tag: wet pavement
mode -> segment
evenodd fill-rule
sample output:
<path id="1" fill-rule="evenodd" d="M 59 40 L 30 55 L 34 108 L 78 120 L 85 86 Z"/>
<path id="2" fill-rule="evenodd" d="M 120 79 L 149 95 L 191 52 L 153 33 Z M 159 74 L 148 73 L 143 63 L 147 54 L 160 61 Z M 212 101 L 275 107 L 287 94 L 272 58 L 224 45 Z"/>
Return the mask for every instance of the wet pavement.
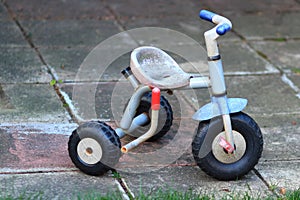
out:
<path id="1" fill-rule="evenodd" d="M 192 190 L 197 193 L 214 194 L 218 197 L 228 194 L 248 193 L 254 196 L 280 195 L 280 188 L 291 190 L 300 188 L 300 58 L 299 50 L 300 34 L 300 2 L 296 0 L 278 1 L 256 1 L 242 2 L 237 0 L 231 1 L 162 1 L 150 2 L 145 0 L 81 1 L 40 1 L 0 0 L 0 137 L 0 197 L 41 194 L 45 199 L 74 199 L 80 194 L 95 191 L 102 194 L 119 190 L 120 181 L 109 172 L 105 176 L 94 177 L 83 174 L 74 166 L 69 157 L 67 149 L 68 138 L 80 120 L 101 119 L 115 128 L 119 122 L 123 110 L 133 90 L 119 72 L 129 65 L 131 50 L 137 46 L 150 45 L 165 49 L 170 53 L 186 72 L 208 74 L 205 51 L 199 52 L 199 45 L 204 47 L 203 33 L 213 26 L 197 17 L 200 9 L 208 9 L 228 17 L 233 22 L 233 30 L 219 40 L 228 90 L 228 96 L 248 98 L 249 103 L 244 111 L 254 118 L 261 128 L 264 138 L 264 150 L 260 161 L 252 171 L 240 180 L 224 182 L 211 178 L 198 168 L 193 159 L 190 146 L 198 122 L 189 119 L 197 109 L 209 101 L 209 94 L 208 90 L 174 92 L 174 95 L 163 94 L 171 104 L 174 114 L 174 123 L 169 133 L 155 143 L 148 142 L 134 150 L 132 154 L 123 156 L 116 169 L 135 196 L 141 191 L 148 194 L 159 189 L 166 190 L 170 188 L 182 191 Z M 149 156 L 149 162 L 141 163 L 137 156 Z M 158 153 L 163 155 L 158 160 L 150 161 Z M 174 35 L 181 37 L 177 40 L 171 39 Z M 164 160 L 166 151 L 169 159 Z"/>

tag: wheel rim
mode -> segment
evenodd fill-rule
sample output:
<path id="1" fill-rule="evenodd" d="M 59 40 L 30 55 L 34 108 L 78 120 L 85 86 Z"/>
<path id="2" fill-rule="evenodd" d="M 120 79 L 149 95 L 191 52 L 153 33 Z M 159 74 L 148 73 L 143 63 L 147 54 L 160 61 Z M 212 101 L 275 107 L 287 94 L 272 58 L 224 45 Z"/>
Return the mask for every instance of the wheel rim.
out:
<path id="1" fill-rule="evenodd" d="M 88 164 L 95 164 L 101 160 L 102 156 L 102 149 L 100 145 L 95 139 L 89 138 L 83 138 L 79 143 L 77 147 L 77 152 L 80 159 L 84 162 Z"/>
<path id="2" fill-rule="evenodd" d="M 243 136 L 238 132 L 233 130 L 233 136 L 235 144 L 235 150 L 233 154 L 227 153 L 225 149 L 224 151 L 224 148 L 220 146 L 219 141 L 220 137 L 225 137 L 225 132 L 222 132 L 215 137 L 213 142 L 212 145 L 212 152 L 215 158 L 220 162 L 228 164 L 236 162 L 242 158 L 246 151 L 246 142 Z"/>

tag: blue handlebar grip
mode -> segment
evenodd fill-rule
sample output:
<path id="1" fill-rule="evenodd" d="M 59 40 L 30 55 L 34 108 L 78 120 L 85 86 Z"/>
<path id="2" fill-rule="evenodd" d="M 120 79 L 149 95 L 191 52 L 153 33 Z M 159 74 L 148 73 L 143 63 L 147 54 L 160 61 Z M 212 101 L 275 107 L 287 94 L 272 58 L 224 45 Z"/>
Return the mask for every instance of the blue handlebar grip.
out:
<path id="1" fill-rule="evenodd" d="M 231 30 L 230 24 L 229 26 L 227 23 L 225 23 L 223 24 L 219 26 L 218 26 L 216 30 L 217 34 L 222 35 L 223 35 L 230 30 Z"/>
<path id="2" fill-rule="evenodd" d="M 213 15 L 214 17 L 216 14 L 212 12 L 205 10 L 201 10 L 199 14 L 199 17 L 202 19 L 212 22 Z"/>

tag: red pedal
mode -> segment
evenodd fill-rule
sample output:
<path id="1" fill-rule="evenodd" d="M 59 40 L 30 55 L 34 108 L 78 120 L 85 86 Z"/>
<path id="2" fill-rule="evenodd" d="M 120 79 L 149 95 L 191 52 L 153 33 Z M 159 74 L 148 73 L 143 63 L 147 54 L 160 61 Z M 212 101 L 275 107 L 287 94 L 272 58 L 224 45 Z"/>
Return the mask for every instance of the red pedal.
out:
<path id="1" fill-rule="evenodd" d="M 225 139 L 224 137 L 220 136 L 219 139 L 219 145 L 225 149 L 228 153 L 232 153 L 234 151 L 234 147 L 226 140 Z"/>

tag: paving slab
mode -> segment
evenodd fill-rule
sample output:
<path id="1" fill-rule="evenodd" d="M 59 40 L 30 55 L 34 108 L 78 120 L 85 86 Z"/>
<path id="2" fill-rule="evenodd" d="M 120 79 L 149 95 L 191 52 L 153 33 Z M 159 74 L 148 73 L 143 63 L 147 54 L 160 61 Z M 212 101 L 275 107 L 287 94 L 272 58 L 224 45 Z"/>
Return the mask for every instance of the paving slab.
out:
<path id="1" fill-rule="evenodd" d="M 213 196 L 218 199 L 228 195 L 228 196 L 233 195 L 239 198 L 239 194 L 241 196 L 246 193 L 254 197 L 262 197 L 266 196 L 271 195 L 268 189 L 260 179 L 252 172 L 251 172 L 242 179 L 240 180 L 223 182 L 225 181 L 218 181 L 208 176 L 197 167 L 195 166 L 178 166 L 176 167 L 168 167 L 149 173 L 138 174 L 132 173 L 131 174 L 121 173 L 121 175 L 125 178 L 128 185 L 131 189 L 134 194 L 138 196 L 139 193 L 142 192 L 147 195 L 157 192 L 159 190 L 165 191 L 172 190 L 184 192 L 192 190 L 194 192 L 201 194 L 206 194 L 212 197 Z"/>
<path id="2" fill-rule="evenodd" d="M 270 75 L 268 76 L 256 76 L 234 77 L 229 77 L 226 79 L 228 87 L 228 96 L 237 96 L 247 98 L 249 102 L 249 106 L 247 107 L 247 111 L 254 114 L 259 114 L 261 115 L 265 114 L 282 113 L 290 114 L 295 112 L 299 113 L 299 99 L 295 95 L 293 90 L 287 85 L 283 82 L 280 75 Z"/>
<path id="3" fill-rule="evenodd" d="M 258 51 L 263 53 L 275 66 L 281 68 L 279 69 L 286 70 L 295 71 L 300 68 L 300 58 L 299 49 L 300 41 L 296 41 L 291 40 L 287 41 L 263 41 L 251 42 L 251 45 Z"/>
<path id="4" fill-rule="evenodd" d="M 49 1 L 41 0 L 43 1 L 34 0 L 29 3 L 22 1 L 15 0 L 11 0 L 6 2 L 11 8 L 19 19 L 26 20 L 54 20 L 77 19 L 105 19 L 110 17 L 109 12 L 104 7 L 102 2 L 96 1 L 83 2 L 79 0 L 71 1 L 73 2 L 67 1 Z"/>
<path id="5" fill-rule="evenodd" d="M 83 68 L 81 65 L 92 50 L 92 47 L 86 47 L 58 48 L 55 47 L 51 48 L 40 48 L 44 58 L 49 65 L 54 69 L 59 78 L 65 82 L 79 82 L 84 81 L 85 83 L 88 79 L 89 82 L 108 81 L 116 81 L 123 78 L 121 71 L 129 66 L 130 58 L 129 52 L 113 61 L 110 65 L 106 66 L 101 62 L 101 58 L 98 59 L 99 61 L 97 65 L 92 69 L 99 70 L 103 69 L 102 75 L 101 73 L 94 74 L 93 70 L 89 70 L 86 77 L 79 79 L 78 74 L 82 73 Z M 132 51 L 129 48 L 128 51 Z M 89 78 L 92 76 L 94 78 Z"/>
<path id="6" fill-rule="evenodd" d="M 0 6 L 0 21 L 5 21 L 9 19 L 9 17 L 6 9 L 2 3 L 1 1 Z"/>
<path id="7" fill-rule="evenodd" d="M 24 38 L 20 30 L 16 24 L 15 23 L 15 22 L 9 19 L 6 21 L 1 21 L 0 19 L 0 30 L 1 28 L 0 37 L 0 42 L 1 46 L 27 46 L 28 48 L 28 44 L 27 42 Z"/>
<path id="8" fill-rule="evenodd" d="M 270 186 L 274 188 L 276 192 L 280 193 L 280 189 L 283 188 L 287 191 L 292 190 L 299 190 L 300 186 L 300 160 L 298 159 L 299 160 L 289 161 L 277 161 L 263 162 L 258 164 L 257 168 L 262 176 L 270 185 Z"/>
<path id="9" fill-rule="evenodd" d="M 205 3 L 208 7 L 216 12 L 232 14 L 236 14 L 241 15 L 239 14 L 256 13 L 263 13 L 288 11 L 298 11 L 300 10 L 300 6 L 298 2 L 293 0 L 288 0 L 284 1 L 276 0 L 262 1 L 256 0 L 247 2 L 243 2 L 238 0 L 234 0 L 229 4 L 225 1 L 211 0 L 213 1 L 205 1 Z"/>
<path id="10" fill-rule="evenodd" d="M 14 123 L 23 122 L 68 122 L 69 118 L 62 104 L 52 86 L 48 84 L 2 84 L 2 88 L 9 106 L 4 108 L 0 112 L 0 120 L 3 124 L 3 122 L 16 122 Z"/>
<path id="11" fill-rule="evenodd" d="M 67 82 L 70 81 L 75 81 L 75 78 L 80 66 L 84 59 L 88 54 L 91 51 L 92 47 L 87 46 L 73 47 L 52 47 L 42 46 L 44 47 L 39 47 L 39 50 L 43 56 L 45 62 L 53 68 L 60 79 Z"/>
<path id="12" fill-rule="evenodd" d="M 241 35 L 248 40 L 270 38 L 280 38 L 278 39 L 287 38 L 299 38 L 299 28 L 300 22 L 296 19 L 300 17 L 300 13 L 298 12 L 267 13 L 261 12 L 263 13 L 248 14 L 244 14 L 232 19 L 232 21 L 235 26 L 235 31 Z M 287 28 L 287 24 L 292 24 L 294 25 Z"/>
<path id="13" fill-rule="evenodd" d="M 289 79 L 292 80 L 293 84 L 298 88 L 300 88 L 300 73 L 297 71 L 293 71 L 292 74 L 288 75 Z M 300 90 L 297 89 L 295 90 L 298 90 L 298 97 L 300 98 L 299 92 Z"/>
<path id="14" fill-rule="evenodd" d="M 107 5 L 113 10 L 120 20 L 121 24 L 127 29 L 137 28 L 142 27 L 162 27 L 167 28 L 181 32 L 188 35 L 204 44 L 203 35 L 204 31 L 208 30 L 211 25 L 212 24 L 201 21 L 198 16 L 200 9 L 204 8 L 206 2 L 186 1 L 184 3 L 179 1 L 165 2 L 167 1 L 159 1 L 154 4 L 149 5 L 146 1 L 136 1 L 133 0 L 128 2 L 117 1 L 111 2 Z M 237 39 L 236 35 L 229 33 L 227 38 L 233 39 Z"/>
<path id="15" fill-rule="evenodd" d="M 255 50 L 254 50 L 245 43 L 243 42 L 238 41 L 234 42 L 222 43 L 219 46 L 221 54 L 224 67 L 224 72 L 228 74 L 237 74 L 266 73 L 279 73 L 279 71 L 273 66 L 265 60 L 260 57 Z"/>
<path id="16" fill-rule="evenodd" d="M 1 127 L 1 138 L 3 138 L 1 141 L 1 162 L 0 167 L 2 173 L 16 172 L 20 170 L 24 172 L 36 171 L 36 169 L 43 171 L 58 169 L 62 169 L 75 168 L 71 161 L 67 152 L 68 135 L 52 134 L 46 133 L 42 130 L 38 133 L 33 133 L 34 131 L 28 132 L 31 134 L 25 134 L 21 132 L 18 128 L 11 130 L 12 128 L 7 130 L 5 127 Z M 71 134 L 72 130 L 67 133 Z M 26 126 L 25 122 L 22 126 Z M 50 124 L 45 124 L 48 126 Z"/>
<path id="17" fill-rule="evenodd" d="M 114 178 L 107 175 L 99 177 L 95 177 L 84 175 L 83 173 L 73 172 L 68 172 L 54 173 L 49 172 L 49 173 L 24 174 L 8 175 L 0 175 L 0 179 L 1 183 L 0 188 L 0 197 L 7 198 L 43 199 L 83 199 L 87 198 L 90 199 L 97 198 L 96 194 L 106 195 L 111 193 L 118 194 L 117 187 Z M 119 194 L 114 198 L 122 198 Z"/>
<path id="18" fill-rule="evenodd" d="M 55 123 L 35 123 L 2 123 L 0 127 L 1 140 L 0 145 L 1 159 L 0 170 L 0 174 L 29 173 L 60 171 L 72 171 L 76 170 L 68 155 L 67 146 L 69 136 L 78 125 L 77 124 Z"/>
<path id="19" fill-rule="evenodd" d="M 51 20 L 20 20 L 20 22 L 26 31 L 30 33 L 33 43 L 37 46 L 73 46 L 82 45 L 87 46 L 96 45 L 108 37 L 114 34 L 120 32 L 118 27 L 113 20 L 105 20 L 103 21 L 90 19 L 92 20 L 57 20 L 59 21 Z"/>
<path id="20" fill-rule="evenodd" d="M 135 17 L 154 18 L 158 16 L 164 17 L 169 15 L 188 16 L 192 15 L 192 14 L 195 10 L 193 1 L 189 1 L 183 2 L 179 0 L 176 0 L 171 2 L 167 2 L 162 0 L 158 1 L 154 4 L 149 4 L 148 1 L 144 0 L 137 1 L 135 0 L 130 0 L 126 2 L 118 0 L 117 1 L 113 1 L 108 3 L 108 7 L 109 6 L 116 11 L 116 12 L 119 16 L 131 18 Z"/>
<path id="21" fill-rule="evenodd" d="M 9 83 L 49 83 L 52 79 L 50 75 L 47 71 L 47 68 L 41 64 L 39 58 L 32 48 L 28 47 L 5 47 L 0 49 L 0 58 L 3 62 L 0 63 L 1 72 L 0 79 L 0 83 L 6 84 Z"/>
<path id="22" fill-rule="evenodd" d="M 268 128 L 262 128 L 262 132 L 264 137 L 264 149 L 263 154 L 261 159 L 262 163 L 266 162 L 267 161 L 289 161 L 300 160 L 299 139 L 300 141 L 300 130 L 299 125 L 296 125 L 292 126 L 286 126 L 280 127 L 276 126 Z"/>

